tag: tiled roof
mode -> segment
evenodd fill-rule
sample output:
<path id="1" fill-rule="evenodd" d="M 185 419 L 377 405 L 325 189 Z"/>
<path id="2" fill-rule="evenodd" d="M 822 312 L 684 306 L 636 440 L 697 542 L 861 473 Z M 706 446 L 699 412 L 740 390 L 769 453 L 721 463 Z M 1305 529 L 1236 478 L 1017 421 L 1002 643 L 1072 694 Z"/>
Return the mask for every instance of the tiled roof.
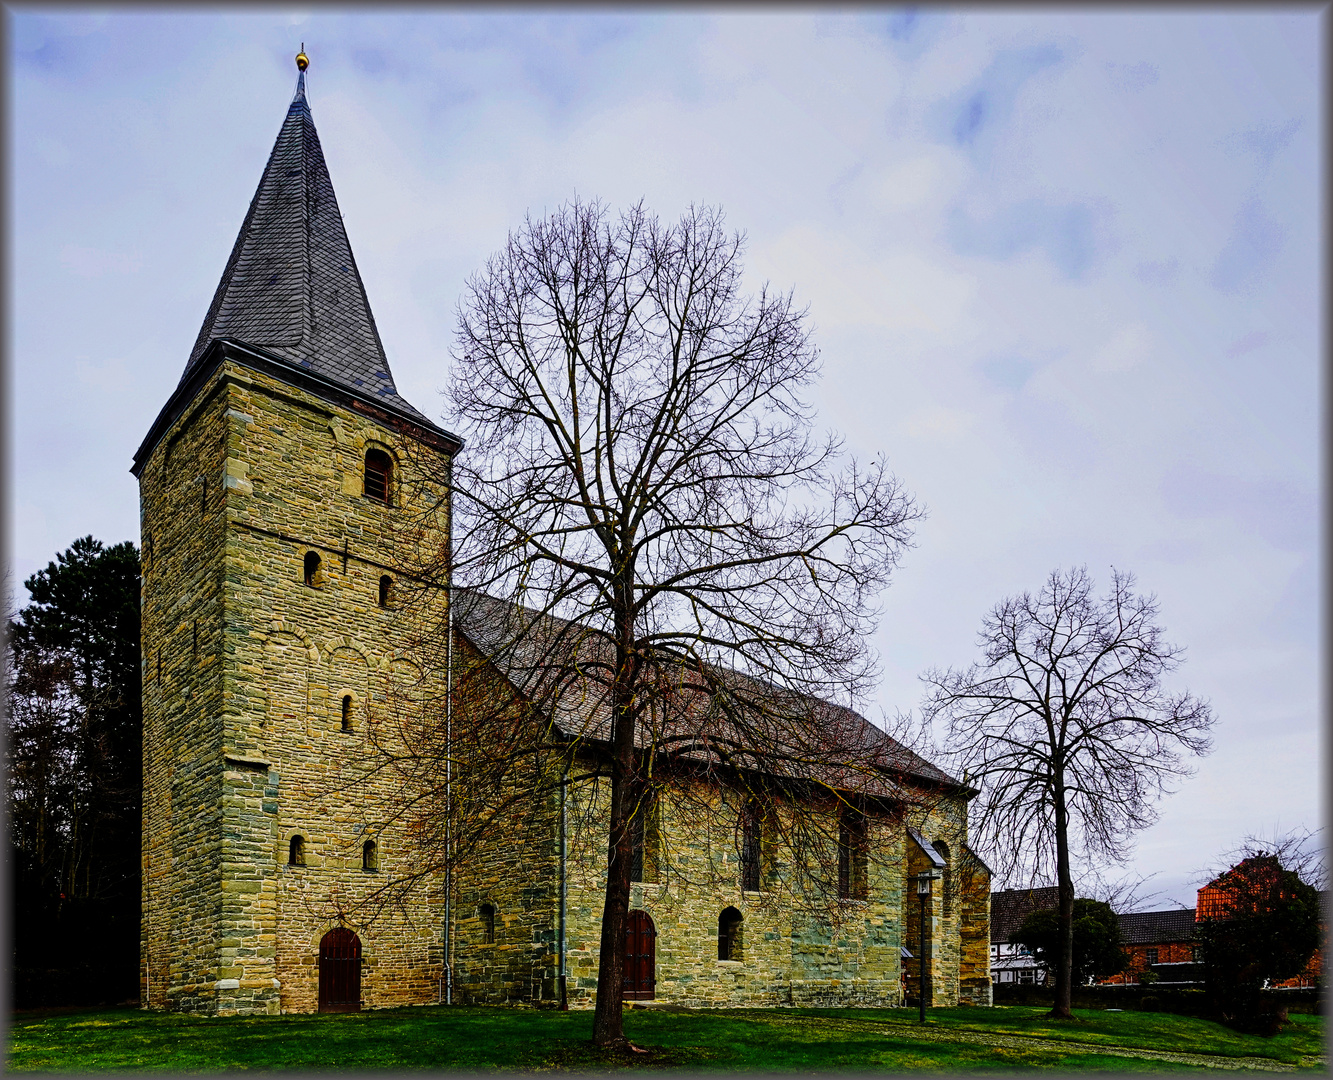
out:
<path id="1" fill-rule="evenodd" d="M 1189 941 L 1194 933 L 1195 909 L 1173 909 L 1164 911 L 1121 914 L 1117 916 L 1123 944 L 1128 945 L 1151 944 Z"/>
<path id="2" fill-rule="evenodd" d="M 1058 886 L 991 892 L 991 943 L 1007 943 L 1012 932 L 1019 929 L 1026 917 L 1032 912 L 1056 907 L 1059 901 Z"/>
<path id="3" fill-rule="evenodd" d="M 789 694 L 736 671 L 709 666 L 705 671 L 666 675 L 675 691 L 673 710 L 654 730 L 644 723 L 637 732 L 640 746 L 652 745 L 703 759 L 720 752 L 734 765 L 766 773 L 810 777 L 839 788 L 890 797 L 904 794 L 892 776 L 907 776 L 956 789 L 959 782 L 887 735 L 853 710 L 811 697 Z M 527 609 L 473 590 L 455 591 L 455 626 L 529 701 L 553 703 L 553 719 L 568 738 L 610 741 L 611 708 L 598 672 L 609 667 L 609 638 L 586 626 Z M 706 692 L 684 685 L 701 679 L 732 698 L 740 715 L 719 710 Z M 821 748 L 843 748 L 859 762 L 840 770 L 835 754 L 821 755 Z"/>
<path id="4" fill-rule="evenodd" d="M 303 74 L 183 374 L 183 385 L 214 339 L 227 338 L 258 347 L 300 369 L 314 372 L 415 420 L 431 422 L 398 394 L 350 246 L 306 97 Z"/>

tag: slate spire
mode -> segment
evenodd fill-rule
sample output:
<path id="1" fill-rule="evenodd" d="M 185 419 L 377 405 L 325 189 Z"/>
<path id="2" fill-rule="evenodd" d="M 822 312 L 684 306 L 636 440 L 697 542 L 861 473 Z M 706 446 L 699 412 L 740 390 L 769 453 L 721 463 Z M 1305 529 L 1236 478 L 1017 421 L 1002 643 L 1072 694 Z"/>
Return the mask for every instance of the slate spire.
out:
<path id="1" fill-rule="evenodd" d="M 184 384 L 214 339 L 227 338 L 258 347 L 300 369 L 315 373 L 421 421 L 427 419 L 398 395 L 343 224 L 305 92 L 305 55 L 301 53 L 296 91 L 181 379 Z"/>

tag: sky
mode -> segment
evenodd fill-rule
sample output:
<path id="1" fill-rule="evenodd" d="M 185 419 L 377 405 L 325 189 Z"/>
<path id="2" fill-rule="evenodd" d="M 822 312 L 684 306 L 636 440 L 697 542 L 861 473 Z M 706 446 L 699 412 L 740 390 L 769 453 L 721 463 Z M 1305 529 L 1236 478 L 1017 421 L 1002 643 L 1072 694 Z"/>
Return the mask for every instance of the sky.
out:
<path id="1" fill-rule="evenodd" d="M 9 8 L 10 272 L 7 561 L 12 590 L 80 536 L 139 541 L 132 455 L 179 378 L 296 85 L 295 52 L 309 53 L 308 96 L 355 255 L 402 396 L 438 419 L 463 284 L 517 226 L 578 196 L 621 209 L 639 200 L 668 220 L 693 203 L 719 206 L 746 237 L 746 284 L 793 291 L 823 356 L 817 415 L 862 460 L 879 453 L 929 512 L 885 594 L 876 641 L 884 677 L 865 711 L 873 720 L 919 709 L 924 669 L 970 664 L 984 614 L 1006 595 L 1038 590 L 1052 570 L 1084 564 L 1100 585 L 1121 569 L 1160 600 L 1160 622 L 1187 657 L 1169 685 L 1207 698 L 1216 713 L 1215 749 L 1160 807 L 1120 874 L 1147 878 L 1148 907 L 1191 906 L 1201 873 L 1246 836 L 1321 826 L 1320 488 L 1323 14 L 1315 8 L 1046 8 L 562 10 L 558 8 L 190 11 Z"/>

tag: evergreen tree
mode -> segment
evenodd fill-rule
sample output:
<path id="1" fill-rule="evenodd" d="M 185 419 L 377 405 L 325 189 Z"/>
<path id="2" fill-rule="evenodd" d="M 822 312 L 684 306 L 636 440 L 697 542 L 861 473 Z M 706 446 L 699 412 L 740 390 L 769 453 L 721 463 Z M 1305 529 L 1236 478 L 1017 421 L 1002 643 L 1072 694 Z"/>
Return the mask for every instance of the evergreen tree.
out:
<path id="1" fill-rule="evenodd" d="M 139 650 L 139 554 L 131 542 L 107 547 L 88 535 L 24 582 L 32 600 L 9 625 L 10 661 L 6 686 L 9 784 L 6 793 L 10 827 L 16 1006 L 117 1001 L 136 996 L 139 911 L 139 858 L 141 787 L 141 716 Z"/>

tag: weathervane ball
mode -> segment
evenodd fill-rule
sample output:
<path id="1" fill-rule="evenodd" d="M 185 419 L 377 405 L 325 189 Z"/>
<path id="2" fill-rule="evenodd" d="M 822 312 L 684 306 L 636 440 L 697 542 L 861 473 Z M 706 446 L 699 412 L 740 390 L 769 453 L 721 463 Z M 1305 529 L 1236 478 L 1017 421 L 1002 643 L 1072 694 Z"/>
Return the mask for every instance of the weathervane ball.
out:
<path id="1" fill-rule="evenodd" d="M 309 59 L 303 50 L 303 43 L 302 46 L 302 50 L 296 55 L 295 59 L 299 70 L 303 72 L 305 71 L 309 64 Z"/>

